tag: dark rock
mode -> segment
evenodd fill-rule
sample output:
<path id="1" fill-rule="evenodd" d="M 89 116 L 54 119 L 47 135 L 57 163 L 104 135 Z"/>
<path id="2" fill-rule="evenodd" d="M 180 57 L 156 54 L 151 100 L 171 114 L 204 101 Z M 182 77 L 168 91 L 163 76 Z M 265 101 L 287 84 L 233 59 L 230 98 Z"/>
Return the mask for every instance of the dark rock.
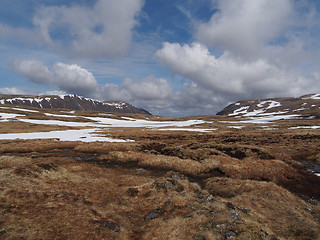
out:
<path id="1" fill-rule="evenodd" d="M 94 224 L 98 224 L 102 227 L 112 231 L 119 232 L 120 232 L 120 230 L 121 226 L 117 223 L 113 221 L 109 220 L 97 220 L 93 221 Z"/>
<path id="2" fill-rule="evenodd" d="M 153 210 L 144 216 L 144 220 L 149 220 L 154 219 L 158 217 L 162 214 L 163 214 L 164 210 L 160 208 L 156 208 L 158 209 Z"/>
<path id="3" fill-rule="evenodd" d="M 138 195 L 139 191 L 137 188 L 129 188 L 126 193 L 130 196 L 134 196 Z"/>
<path id="4" fill-rule="evenodd" d="M 236 233 L 230 230 L 228 230 L 225 234 L 226 239 L 235 238 L 236 237 Z"/>
<path id="5" fill-rule="evenodd" d="M 58 166 L 56 164 L 49 162 L 51 163 L 38 163 L 37 166 L 45 170 L 52 171 L 57 171 Z"/>

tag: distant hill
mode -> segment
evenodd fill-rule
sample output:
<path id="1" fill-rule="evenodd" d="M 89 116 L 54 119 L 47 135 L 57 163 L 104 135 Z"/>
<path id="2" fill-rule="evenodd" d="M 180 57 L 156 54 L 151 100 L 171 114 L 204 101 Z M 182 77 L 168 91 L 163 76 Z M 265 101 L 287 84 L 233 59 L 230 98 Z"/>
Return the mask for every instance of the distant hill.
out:
<path id="1" fill-rule="evenodd" d="M 299 97 L 279 98 L 260 99 L 254 100 L 245 100 L 236 102 L 229 105 L 216 115 L 241 116 L 261 116 L 269 114 L 300 114 L 313 116 L 320 117 L 320 94 L 310 94 Z"/>
<path id="2" fill-rule="evenodd" d="M 149 112 L 143 109 L 137 108 L 130 104 L 125 102 L 119 101 L 100 101 L 75 95 L 64 95 L 44 96 L 22 95 L 0 95 L 0 104 L 8 104 L 24 106 L 28 106 L 40 108 L 58 108 L 75 110 L 96 111 L 108 112 L 117 113 L 129 113 L 144 114 L 151 115 Z"/>

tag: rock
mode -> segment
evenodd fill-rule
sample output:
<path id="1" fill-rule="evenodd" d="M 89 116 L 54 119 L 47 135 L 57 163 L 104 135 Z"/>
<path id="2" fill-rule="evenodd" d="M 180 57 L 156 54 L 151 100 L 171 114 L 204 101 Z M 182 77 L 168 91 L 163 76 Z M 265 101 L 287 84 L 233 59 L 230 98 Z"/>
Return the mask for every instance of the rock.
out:
<path id="1" fill-rule="evenodd" d="M 139 191 L 137 188 L 129 188 L 126 192 L 128 195 L 133 197 L 134 196 L 138 195 Z"/>
<path id="2" fill-rule="evenodd" d="M 208 195 L 205 200 L 205 201 L 210 203 L 215 201 L 215 199 L 211 193 L 210 195 Z"/>
<path id="3" fill-rule="evenodd" d="M 234 237 L 236 237 L 236 233 L 230 230 L 228 230 L 225 234 L 226 239 L 236 238 Z"/>
<path id="4" fill-rule="evenodd" d="M 120 228 L 121 226 L 117 223 L 111 220 L 97 220 L 93 221 L 93 223 L 98 224 L 102 227 L 112 231 L 119 232 L 120 232 Z"/>
<path id="5" fill-rule="evenodd" d="M 153 210 L 144 216 L 144 220 L 149 220 L 154 219 L 158 217 L 164 212 L 163 209 L 159 208 L 158 208 L 154 210 Z"/>
<path id="6" fill-rule="evenodd" d="M 178 173 L 174 173 L 170 176 L 173 180 L 178 181 L 182 179 L 176 174 Z"/>
<path id="7" fill-rule="evenodd" d="M 174 184 L 169 181 L 166 181 L 165 186 L 167 189 L 173 188 L 174 185 L 172 185 Z"/>
<path id="8" fill-rule="evenodd" d="M 51 163 L 38 163 L 37 166 L 45 170 L 52 171 L 50 170 L 57 171 L 58 166 L 56 164 L 49 162 Z"/>
<path id="9" fill-rule="evenodd" d="M 230 212 L 230 216 L 232 220 L 237 221 L 235 220 L 240 220 L 240 216 L 238 212 L 234 209 L 231 209 Z"/>
<path id="10" fill-rule="evenodd" d="M 217 223 L 216 228 L 225 228 L 227 226 L 224 224 L 218 224 Z"/>

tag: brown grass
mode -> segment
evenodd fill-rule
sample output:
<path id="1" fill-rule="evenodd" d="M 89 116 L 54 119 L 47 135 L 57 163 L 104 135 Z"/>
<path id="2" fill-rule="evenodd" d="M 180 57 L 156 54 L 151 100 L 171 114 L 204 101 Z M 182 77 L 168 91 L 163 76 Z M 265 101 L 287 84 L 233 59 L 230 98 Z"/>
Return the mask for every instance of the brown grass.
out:
<path id="1" fill-rule="evenodd" d="M 52 140 L 4 140 L 0 141 L 0 239 L 186 239 L 190 240 L 215 239 L 238 239 L 242 240 L 253 239 L 320 239 L 320 202 L 319 178 L 307 172 L 301 160 L 319 163 L 320 145 L 320 130 L 287 130 L 286 127 L 302 124 L 297 121 L 279 121 L 279 131 L 261 131 L 254 123 L 241 130 L 229 130 L 226 123 L 219 123 L 220 120 L 231 120 L 227 117 L 202 116 L 203 119 L 216 122 L 206 124 L 205 128 L 216 127 L 221 130 L 210 133 L 178 132 L 165 132 L 139 128 L 135 129 L 118 128 L 104 131 L 115 138 L 136 139 L 135 143 L 104 143 L 63 142 Z M 30 131 L 47 131 L 66 129 L 56 126 L 29 125 L 17 122 L 1 122 L 0 127 L 1 132 Z M 319 125 L 318 119 L 307 124 Z M 94 116 L 94 113 L 84 113 L 88 116 Z M 116 119 L 123 115 L 115 115 Z"/>

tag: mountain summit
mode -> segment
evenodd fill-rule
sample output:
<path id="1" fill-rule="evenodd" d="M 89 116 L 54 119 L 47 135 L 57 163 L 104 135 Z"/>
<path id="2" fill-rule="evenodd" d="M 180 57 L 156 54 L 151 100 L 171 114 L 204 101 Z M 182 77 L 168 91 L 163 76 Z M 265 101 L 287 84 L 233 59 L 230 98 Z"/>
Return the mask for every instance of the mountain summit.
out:
<path id="1" fill-rule="evenodd" d="M 151 115 L 149 112 L 143 109 L 134 107 L 134 106 L 128 103 L 120 101 L 105 101 L 105 102 L 79 96 L 75 95 L 62 95 L 44 96 L 22 95 L 0 95 L 0 104 L 4 104 L 21 105 L 34 107 L 41 108 L 61 108 L 74 110 L 97 111 L 119 113 L 129 113 L 144 114 Z"/>

